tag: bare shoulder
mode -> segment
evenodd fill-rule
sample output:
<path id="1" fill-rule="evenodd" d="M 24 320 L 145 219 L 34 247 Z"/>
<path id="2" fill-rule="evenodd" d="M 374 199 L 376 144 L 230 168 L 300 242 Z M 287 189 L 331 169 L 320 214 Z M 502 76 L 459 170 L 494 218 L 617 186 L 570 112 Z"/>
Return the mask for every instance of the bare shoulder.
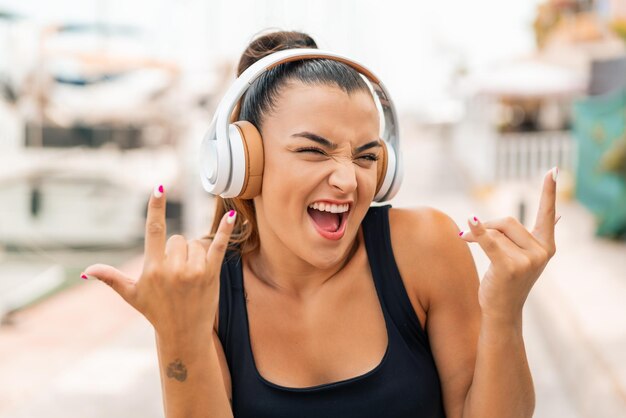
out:
<path id="1" fill-rule="evenodd" d="M 411 291 L 416 292 L 419 302 L 427 312 L 434 297 L 439 292 L 454 284 L 449 281 L 457 277 L 467 276 L 463 271 L 474 266 L 470 251 L 466 242 L 459 238 L 460 229 L 452 218 L 441 210 L 431 207 L 424 206 L 415 208 L 390 208 L 389 213 L 389 219 L 392 247 L 400 272 Z"/>
<path id="2" fill-rule="evenodd" d="M 476 358 L 476 351 L 480 322 L 480 309 L 478 301 L 479 279 L 471 252 L 467 243 L 458 236 L 459 228 L 449 216 L 439 210 L 428 207 L 414 209 L 391 209 L 389 214 L 392 246 L 397 263 L 408 291 L 416 293 L 427 314 L 426 330 L 442 384 L 446 416 L 460 416 L 472 379 Z"/>

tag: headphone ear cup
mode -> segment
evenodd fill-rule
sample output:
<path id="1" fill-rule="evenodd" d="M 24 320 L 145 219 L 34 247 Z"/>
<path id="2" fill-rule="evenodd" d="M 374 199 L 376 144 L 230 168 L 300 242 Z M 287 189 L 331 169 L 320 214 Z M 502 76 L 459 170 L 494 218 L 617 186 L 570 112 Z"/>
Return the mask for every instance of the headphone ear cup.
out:
<path id="1" fill-rule="evenodd" d="M 388 158 L 388 154 L 387 145 L 385 141 L 381 141 L 382 146 L 381 149 L 381 154 L 377 162 L 377 182 L 375 196 L 379 194 L 380 189 L 383 184 L 387 172 Z"/>
<path id="2" fill-rule="evenodd" d="M 261 191 L 262 181 L 264 166 L 264 152 L 261 134 L 255 126 L 248 121 L 243 120 L 234 122 L 233 125 L 239 130 L 243 145 L 245 160 L 245 174 L 241 191 L 237 197 L 241 199 L 251 199 L 259 195 Z"/>
<path id="3" fill-rule="evenodd" d="M 380 163 L 377 168 L 379 177 L 378 178 L 377 191 L 374 198 L 374 201 L 383 202 L 392 198 L 396 193 L 401 181 L 402 171 L 395 149 L 389 143 L 383 142 L 383 158 L 379 158 Z"/>

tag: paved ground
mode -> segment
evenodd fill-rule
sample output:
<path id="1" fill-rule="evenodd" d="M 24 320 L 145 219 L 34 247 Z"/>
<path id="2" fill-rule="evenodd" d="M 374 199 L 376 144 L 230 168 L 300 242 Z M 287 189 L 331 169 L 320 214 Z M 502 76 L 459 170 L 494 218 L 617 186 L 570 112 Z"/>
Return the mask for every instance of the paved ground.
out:
<path id="1" fill-rule="evenodd" d="M 16 315 L 14 326 L 0 328 L 0 418 L 94 418 L 115 417 L 150 418 L 162 416 L 161 393 L 153 333 L 147 321 L 125 303 L 108 287 L 96 281 L 82 282 L 78 285 Z M 593 238 L 593 219 L 581 206 L 565 199 L 559 202 L 559 211 L 563 216 L 557 228 L 557 254 L 531 294 L 525 312 L 525 338 L 537 394 L 536 418 L 617 418 L 626 416 L 626 306 L 626 244 L 610 243 Z M 414 163 L 407 165 L 406 180 L 395 206 L 434 206 L 449 214 L 461 227 L 471 212 L 485 218 L 514 214 L 516 198 L 524 195 L 528 200 L 530 218 L 534 219 L 533 199 L 539 192 L 539 186 L 515 195 L 509 187 L 467 194 L 462 191 L 467 177 L 461 168 L 438 153 L 438 142 L 424 139 L 406 143 L 405 158 Z M 474 247 L 474 254 L 480 273 L 488 266 L 487 258 Z M 138 271 L 141 259 L 132 259 L 121 268 L 129 272 Z"/>

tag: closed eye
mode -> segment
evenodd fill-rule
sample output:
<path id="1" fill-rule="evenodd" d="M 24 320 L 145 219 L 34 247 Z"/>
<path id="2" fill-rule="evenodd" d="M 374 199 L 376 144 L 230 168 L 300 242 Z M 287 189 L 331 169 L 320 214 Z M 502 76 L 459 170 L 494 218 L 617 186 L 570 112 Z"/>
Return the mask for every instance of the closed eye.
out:
<path id="1" fill-rule="evenodd" d="M 313 147 L 306 147 L 304 148 L 300 148 L 296 150 L 296 152 L 301 153 L 309 153 L 321 155 L 327 155 L 325 151 L 319 148 Z M 373 162 L 378 160 L 379 159 L 378 155 L 374 154 L 367 154 L 357 157 L 357 159 L 364 160 L 369 162 Z"/>
<path id="2" fill-rule="evenodd" d="M 371 154 L 367 154 L 359 157 L 358 158 L 367 160 L 368 161 L 377 161 L 379 157 L 377 156 L 379 155 Z"/>
<path id="3" fill-rule="evenodd" d="M 313 147 L 308 147 L 306 148 L 300 148 L 296 150 L 296 152 L 303 153 L 311 153 L 315 154 L 326 155 L 326 154 L 322 149 Z"/>

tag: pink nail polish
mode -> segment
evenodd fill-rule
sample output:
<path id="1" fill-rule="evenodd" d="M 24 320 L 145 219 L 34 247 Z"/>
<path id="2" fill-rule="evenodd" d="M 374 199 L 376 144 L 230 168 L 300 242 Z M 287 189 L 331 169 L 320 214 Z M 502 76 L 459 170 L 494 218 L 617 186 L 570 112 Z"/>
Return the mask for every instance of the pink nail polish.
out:
<path id="1" fill-rule="evenodd" d="M 88 278 L 85 274 L 81 274 L 81 278 L 85 280 L 89 279 Z"/>
<path id="2" fill-rule="evenodd" d="M 236 212 L 235 210 L 231 210 L 228 212 L 228 216 L 226 220 L 227 223 L 232 225 L 235 221 L 236 217 Z"/>
<path id="3" fill-rule="evenodd" d="M 475 216 L 473 217 L 474 221 L 478 222 L 478 218 Z"/>
<path id="4" fill-rule="evenodd" d="M 464 231 L 460 231 L 458 235 L 461 236 L 464 234 Z"/>
<path id="5" fill-rule="evenodd" d="M 164 191 L 163 185 L 159 185 L 159 189 L 158 187 L 159 192 L 163 193 Z"/>

